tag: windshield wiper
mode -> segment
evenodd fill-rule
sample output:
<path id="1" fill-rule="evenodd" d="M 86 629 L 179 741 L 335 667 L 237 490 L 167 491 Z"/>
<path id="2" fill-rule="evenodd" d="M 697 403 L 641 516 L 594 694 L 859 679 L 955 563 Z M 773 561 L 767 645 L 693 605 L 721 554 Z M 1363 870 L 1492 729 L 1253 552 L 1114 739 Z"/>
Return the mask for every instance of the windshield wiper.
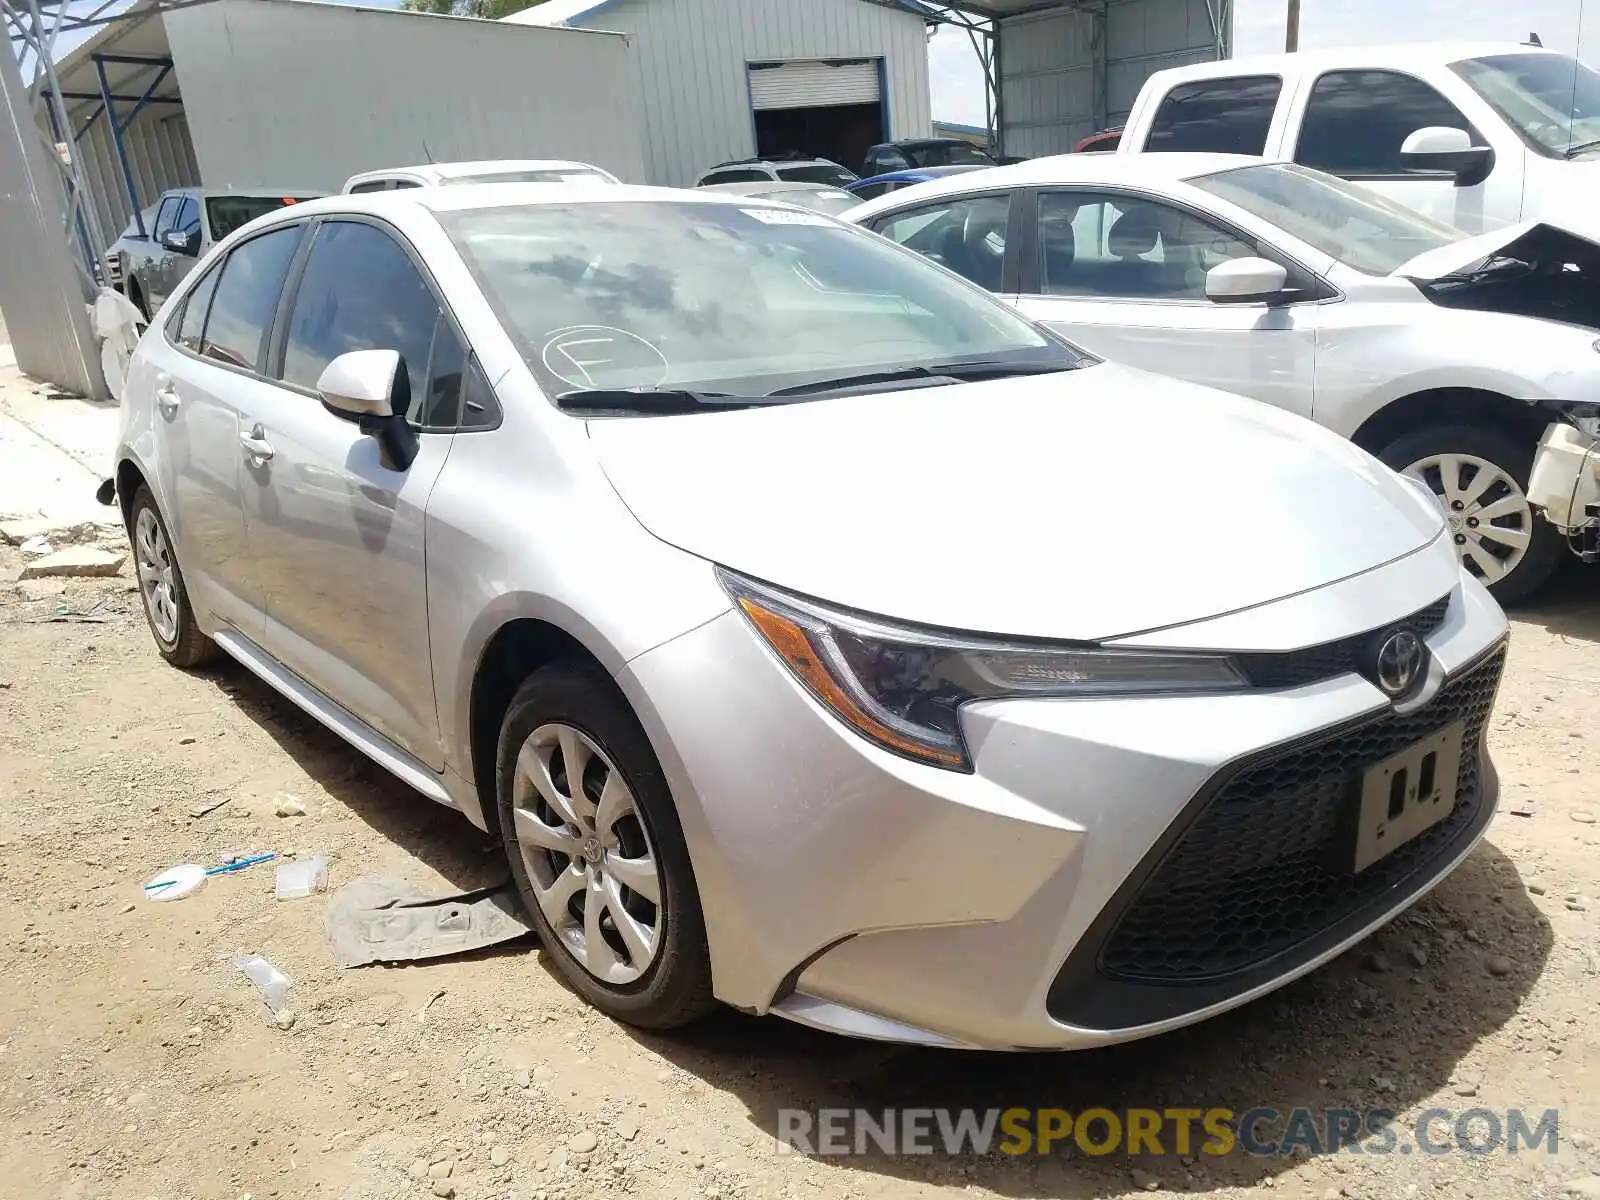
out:
<path id="1" fill-rule="evenodd" d="M 579 390 L 558 395 L 553 401 L 560 410 L 576 413 L 633 413 L 649 415 L 665 415 L 762 406 L 771 402 L 762 397 L 669 388 L 642 388 L 638 389 L 599 389 Z"/>
<path id="2" fill-rule="evenodd" d="M 1600 139 L 1593 139 L 1571 145 L 1564 151 L 1564 157 L 1570 159 L 1581 153 L 1600 148 Z"/>
<path id="3" fill-rule="evenodd" d="M 1071 363 L 1009 362 L 998 360 L 973 360 L 967 361 L 902 368 L 837 377 L 783 388 L 767 393 L 768 397 L 804 396 L 872 388 L 880 385 L 923 380 L 958 382 L 971 382 L 1009 377 L 1061 372 L 1074 369 Z"/>

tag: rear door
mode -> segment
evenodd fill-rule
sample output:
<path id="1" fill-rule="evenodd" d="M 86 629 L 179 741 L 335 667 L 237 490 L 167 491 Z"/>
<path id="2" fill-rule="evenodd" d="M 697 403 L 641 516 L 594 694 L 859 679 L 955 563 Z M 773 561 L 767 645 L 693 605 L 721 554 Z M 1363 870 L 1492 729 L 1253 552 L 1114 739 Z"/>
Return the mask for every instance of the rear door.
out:
<path id="1" fill-rule="evenodd" d="M 261 369 L 268 331 L 303 230 L 297 225 L 275 229 L 239 244 L 223 259 L 211 265 L 167 322 L 155 387 L 159 471 L 169 524 L 193 602 L 256 641 L 264 630 L 264 603 L 260 577 L 249 554 L 241 495 L 245 458 L 241 441 L 240 412 L 267 388 Z"/>
<path id="2" fill-rule="evenodd" d="M 283 664 L 429 766 L 442 768 L 430 659 L 424 535 L 426 503 L 452 445 L 467 367 L 465 344 L 431 280 L 397 230 L 367 218 L 343 217 L 320 221 L 279 316 L 272 371 L 278 382 L 247 407 L 243 426 L 259 448 L 242 487 L 251 554 L 262 576 L 267 608 L 266 648 Z M 322 405 L 315 388 L 323 369 L 335 356 L 358 349 L 399 350 L 407 369 L 420 454 L 404 471 L 384 465 L 375 439 Z"/>
<path id="3" fill-rule="evenodd" d="M 1018 293 L 1007 297 L 1026 314 L 1101 357 L 1255 398 L 1309 417 L 1312 411 L 1319 306 L 1313 301 L 1327 294 L 1316 277 L 1265 246 L 1190 209 L 1140 193 L 1042 189 L 1018 207 L 1025 210 Z M 1283 304 L 1217 305 L 1206 298 L 1206 272 L 1224 261 L 1260 255 L 1284 265 L 1305 302 Z"/>

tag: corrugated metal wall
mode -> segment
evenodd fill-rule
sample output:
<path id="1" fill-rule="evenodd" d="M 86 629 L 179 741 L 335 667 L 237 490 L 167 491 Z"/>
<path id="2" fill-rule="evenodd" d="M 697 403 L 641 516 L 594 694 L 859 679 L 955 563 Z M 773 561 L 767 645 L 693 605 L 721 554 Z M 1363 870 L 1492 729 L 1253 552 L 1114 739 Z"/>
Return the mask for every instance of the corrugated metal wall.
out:
<path id="1" fill-rule="evenodd" d="M 1216 58 L 1216 40 L 1206 0 L 1110 0 L 1102 10 L 1047 11 L 1001 22 L 999 37 L 1005 153 L 1032 157 L 1067 152 L 1084 135 L 1124 122 L 1144 81 L 1157 70 Z"/>
<path id="2" fill-rule="evenodd" d="M 634 183 L 645 174 L 640 126 L 630 79 L 629 45 L 617 36 L 282 0 L 220 0 L 167 14 L 165 19 L 201 175 L 207 187 L 257 186 L 337 190 L 353 172 L 428 161 L 553 157 L 589 160 Z"/>
<path id="3" fill-rule="evenodd" d="M 141 207 L 150 207 L 169 188 L 198 185 L 201 180 L 185 116 L 172 105 L 151 105 L 139 114 L 122 136 Z M 114 242 L 132 219 L 132 211 L 107 120 L 102 114 L 78 137 L 74 151 L 93 200 L 103 235 Z"/>
<path id="4" fill-rule="evenodd" d="M 930 136 L 932 128 L 925 25 L 917 16 L 855 0 L 623 0 L 586 19 L 592 27 L 627 32 L 637 47 L 639 97 L 645 121 L 649 182 L 684 187 L 715 162 L 753 155 L 755 140 L 747 74 L 748 62 L 794 59 L 883 57 L 886 66 L 890 138 Z"/>
<path id="5" fill-rule="evenodd" d="M 58 169 L 51 161 L 47 143 L 38 136 L 17 60 L 8 50 L 0 61 L 0 309 L 17 364 L 24 373 L 97 400 L 107 396 L 97 347 L 90 331 L 83 285 L 74 272 L 71 246 L 64 227 L 65 198 Z"/>

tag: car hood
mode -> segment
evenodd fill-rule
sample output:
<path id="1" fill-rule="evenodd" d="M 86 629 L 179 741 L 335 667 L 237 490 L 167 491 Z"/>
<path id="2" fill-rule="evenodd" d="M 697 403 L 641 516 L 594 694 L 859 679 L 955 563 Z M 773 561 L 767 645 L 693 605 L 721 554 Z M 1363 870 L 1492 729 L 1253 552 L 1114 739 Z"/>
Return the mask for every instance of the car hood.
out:
<path id="1" fill-rule="evenodd" d="M 861 612 L 950 629 L 1056 639 L 1100 640 L 1221 615 L 1328 584 L 1417 551 L 1439 533 L 1437 506 L 1374 459 L 1317 425 L 1265 405 L 1110 363 L 1064 373 L 689 416 L 595 419 L 588 428 L 605 473 L 636 518 L 660 540 L 750 576 Z"/>
<path id="2" fill-rule="evenodd" d="M 1600 227 L 1593 221 L 1564 221 L 1558 223 L 1547 221 L 1527 221 L 1447 244 L 1413 257 L 1392 272 L 1392 276 L 1427 283 L 1460 273 L 1489 257 L 1509 251 L 1513 253 L 1535 241 L 1544 244 L 1569 239 L 1590 251 L 1594 250 Z"/>

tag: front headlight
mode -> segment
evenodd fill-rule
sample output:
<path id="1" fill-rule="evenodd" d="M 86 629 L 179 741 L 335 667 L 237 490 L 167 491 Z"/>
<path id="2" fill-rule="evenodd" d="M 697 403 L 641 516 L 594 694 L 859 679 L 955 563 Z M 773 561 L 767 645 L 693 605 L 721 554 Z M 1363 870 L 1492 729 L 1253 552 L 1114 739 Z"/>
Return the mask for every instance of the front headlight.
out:
<path id="1" fill-rule="evenodd" d="M 1027 696 L 1080 697 L 1185 694 L 1243 689 L 1248 682 L 1228 656 L 1108 649 L 1092 646 L 1034 645 L 901 627 L 829 608 L 718 569 L 721 582 L 754 628 L 802 684 L 839 719 L 879 746 L 913 760 L 955 770 L 973 769 L 960 732 L 959 707 L 972 700 Z"/>

